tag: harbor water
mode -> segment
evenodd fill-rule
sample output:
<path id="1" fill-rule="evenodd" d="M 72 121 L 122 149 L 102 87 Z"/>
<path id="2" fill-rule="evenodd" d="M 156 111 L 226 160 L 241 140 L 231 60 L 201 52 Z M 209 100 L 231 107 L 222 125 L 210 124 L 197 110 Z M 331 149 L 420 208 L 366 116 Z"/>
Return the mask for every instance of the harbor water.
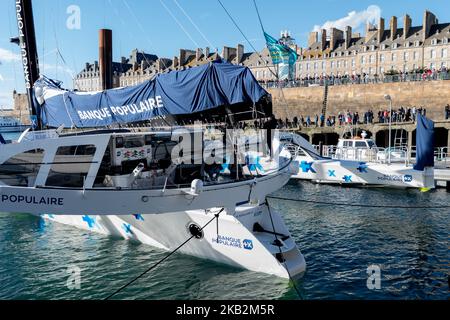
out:
<path id="1" fill-rule="evenodd" d="M 393 190 L 378 188 L 346 188 L 293 181 L 275 195 L 313 202 L 270 200 L 272 206 L 281 212 L 307 261 L 308 269 L 303 278 L 295 283 L 301 297 L 288 281 L 267 275 L 241 270 L 183 255 L 176 255 L 117 295 L 117 299 L 406 299 L 447 299 L 449 295 L 448 279 L 450 270 L 449 241 L 450 216 L 450 193 L 443 189 L 424 193 L 414 190 Z M 148 246 L 91 233 L 24 214 L 6 214 L 0 214 L 0 299 L 103 299 L 164 257 L 168 253 Z M 430 206 L 448 206 L 449 209 L 390 209 L 369 207 L 365 208 L 314 204 L 313 201 L 371 205 Z M 379 267 L 381 281 L 379 289 L 368 288 L 368 266 Z M 80 280 L 79 287 L 73 285 L 74 274 Z"/>

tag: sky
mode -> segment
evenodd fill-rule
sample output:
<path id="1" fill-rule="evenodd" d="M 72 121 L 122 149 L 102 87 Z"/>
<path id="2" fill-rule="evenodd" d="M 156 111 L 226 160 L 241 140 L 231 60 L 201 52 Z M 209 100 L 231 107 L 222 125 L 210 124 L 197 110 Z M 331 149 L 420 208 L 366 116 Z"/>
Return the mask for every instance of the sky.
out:
<path id="1" fill-rule="evenodd" d="M 253 2 L 253 0 L 220 0 L 236 21 L 250 42 L 250 45 L 233 24 L 217 0 L 33 0 L 37 42 L 41 73 L 51 78 L 61 80 L 65 88 L 72 88 L 73 77 L 84 68 L 85 63 L 98 60 L 98 28 L 108 28 L 113 30 L 113 53 L 115 62 L 123 56 L 127 57 L 134 48 L 163 57 L 172 58 L 179 54 L 179 48 L 191 49 L 209 47 L 220 52 L 223 46 L 235 47 L 239 43 L 244 44 L 246 52 L 253 51 L 252 46 L 259 50 L 265 47 L 264 39 Z M 413 20 L 413 25 L 422 25 L 423 11 L 427 9 L 436 14 L 440 22 L 450 22 L 450 0 L 370 0 L 323 0 L 319 1 L 301 0 L 256 0 L 266 32 L 278 37 L 281 30 L 289 30 L 300 46 L 305 46 L 310 31 L 333 27 L 343 28 L 350 24 L 356 32 L 363 32 L 367 22 L 377 22 L 380 15 L 386 19 L 387 29 L 390 17 L 394 15 L 399 18 L 399 28 L 403 25 L 403 17 L 407 12 Z M 8 42 L 10 38 L 17 35 L 14 0 L 0 0 L 0 108 L 12 108 L 12 90 L 24 92 L 24 81 L 17 46 Z"/>

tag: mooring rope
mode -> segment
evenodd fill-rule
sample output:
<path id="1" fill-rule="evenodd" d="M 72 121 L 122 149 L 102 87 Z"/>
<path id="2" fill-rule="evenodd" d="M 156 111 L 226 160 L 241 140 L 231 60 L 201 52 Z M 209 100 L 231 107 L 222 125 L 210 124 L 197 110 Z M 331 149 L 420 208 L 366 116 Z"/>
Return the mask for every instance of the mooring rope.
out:
<path id="1" fill-rule="evenodd" d="M 446 209 L 450 208 L 450 205 L 444 206 L 411 206 L 389 205 L 376 205 L 364 204 L 348 203 L 332 202 L 320 201 L 301 199 L 273 196 L 269 196 L 266 198 L 277 200 L 297 202 L 305 203 L 322 205 L 339 206 L 355 207 L 368 208 L 375 208 L 398 209 Z"/>
<path id="2" fill-rule="evenodd" d="M 153 270 L 167 260 L 178 251 L 188 243 L 194 238 L 195 238 L 195 235 L 193 235 L 189 238 L 179 246 L 168 254 L 162 259 L 156 263 L 152 265 L 152 266 L 135 278 L 127 283 L 104 299 L 105 300 L 109 300 L 134 283 L 145 275 L 149 272 Z M 217 219 L 217 221 L 218 221 L 220 214 L 225 210 L 224 208 L 218 213 L 214 214 L 214 218 L 213 218 L 199 230 L 201 232 L 215 220 Z"/>

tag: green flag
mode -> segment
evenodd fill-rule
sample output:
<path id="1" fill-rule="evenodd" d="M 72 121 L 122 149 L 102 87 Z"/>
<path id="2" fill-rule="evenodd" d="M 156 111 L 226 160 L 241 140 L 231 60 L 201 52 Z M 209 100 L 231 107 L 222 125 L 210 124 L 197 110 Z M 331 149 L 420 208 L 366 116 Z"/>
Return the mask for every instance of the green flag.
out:
<path id="1" fill-rule="evenodd" d="M 296 52 L 287 46 L 282 44 L 277 40 L 268 34 L 264 32 L 268 49 L 269 49 L 273 64 L 276 65 L 281 64 L 285 64 L 294 65 L 297 60 L 298 56 Z"/>

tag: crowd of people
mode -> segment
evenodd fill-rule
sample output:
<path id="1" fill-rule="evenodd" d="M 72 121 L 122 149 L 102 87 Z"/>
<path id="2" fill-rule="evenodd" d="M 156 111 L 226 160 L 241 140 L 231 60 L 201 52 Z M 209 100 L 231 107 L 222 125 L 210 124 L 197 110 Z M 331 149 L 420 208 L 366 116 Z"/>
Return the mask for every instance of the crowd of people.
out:
<path id="1" fill-rule="evenodd" d="M 283 87 L 281 88 L 296 87 L 321 86 L 328 85 L 364 84 L 375 83 L 387 83 L 396 82 L 419 81 L 446 80 L 450 80 L 450 70 L 443 66 L 438 69 L 419 69 L 407 72 L 390 70 L 383 75 L 370 75 L 366 73 L 347 75 L 349 74 L 342 75 L 338 74 L 308 76 L 298 77 L 294 80 L 272 81 L 259 81 L 264 87 L 268 88 Z"/>
<path id="2" fill-rule="evenodd" d="M 426 116 L 427 114 L 427 110 L 424 106 L 418 107 L 402 107 L 392 110 L 392 114 L 389 110 L 380 110 L 376 114 L 371 109 L 362 114 L 358 112 L 352 112 L 348 110 L 345 112 L 339 112 L 338 115 L 331 115 L 326 117 L 322 114 L 313 116 L 297 116 L 291 119 L 277 119 L 279 129 L 280 128 L 299 128 L 304 127 L 308 128 L 313 127 L 331 127 L 364 124 L 389 123 L 390 121 L 393 123 L 402 123 L 415 122 L 419 114 Z M 450 119 L 450 104 L 446 104 L 444 113 L 446 121 Z"/>

